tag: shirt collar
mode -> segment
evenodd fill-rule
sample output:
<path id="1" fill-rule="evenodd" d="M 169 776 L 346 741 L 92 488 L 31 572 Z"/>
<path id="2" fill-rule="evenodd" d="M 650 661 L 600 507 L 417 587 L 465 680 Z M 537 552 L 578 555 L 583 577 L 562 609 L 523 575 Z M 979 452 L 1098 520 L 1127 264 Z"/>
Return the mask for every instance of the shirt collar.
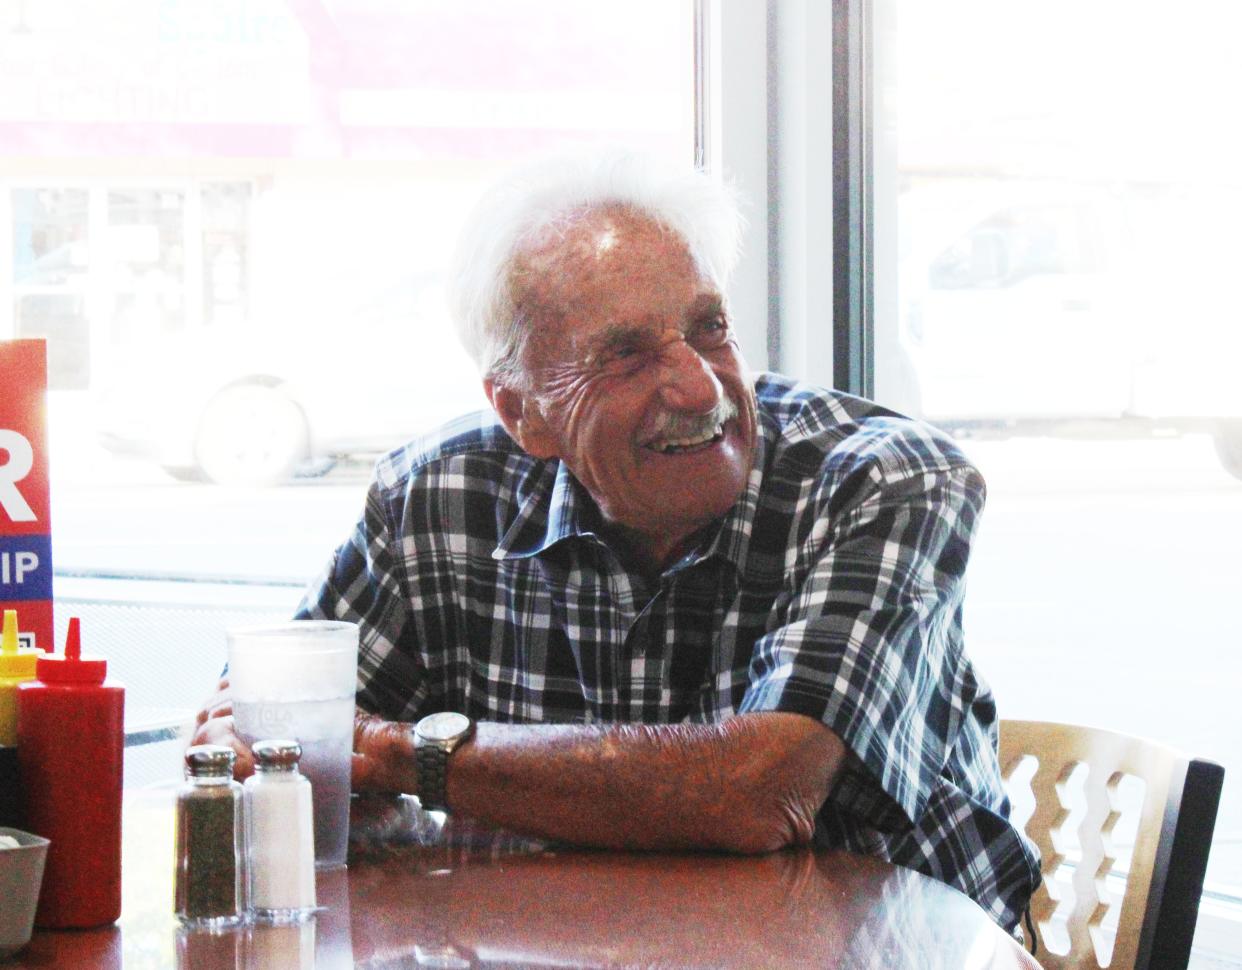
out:
<path id="1" fill-rule="evenodd" d="M 491 554 L 494 560 L 518 559 L 536 556 L 562 540 L 573 537 L 600 539 L 601 517 L 596 503 L 561 461 L 547 463 L 514 521 Z M 731 562 L 739 573 L 743 572 L 757 510 L 770 445 L 767 439 L 778 430 L 769 418 L 760 410 L 755 453 L 743 494 L 715 528 L 706 530 L 703 541 L 666 570 L 672 571 L 691 566 L 716 556 Z"/>
<path id="2" fill-rule="evenodd" d="M 492 553 L 494 560 L 520 559 L 538 555 L 560 541 L 572 537 L 596 537 L 599 526 L 599 512 L 594 502 L 572 475 L 563 461 L 544 462 L 542 473 L 520 508 L 512 526 L 508 529 Z"/>

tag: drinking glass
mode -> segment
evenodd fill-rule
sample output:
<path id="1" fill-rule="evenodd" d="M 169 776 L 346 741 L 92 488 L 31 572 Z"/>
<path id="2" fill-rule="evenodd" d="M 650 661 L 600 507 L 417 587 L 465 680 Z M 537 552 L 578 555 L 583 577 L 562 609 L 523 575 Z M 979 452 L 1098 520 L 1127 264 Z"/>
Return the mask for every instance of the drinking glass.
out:
<path id="1" fill-rule="evenodd" d="M 344 866 L 348 847 L 350 778 L 354 720 L 358 640 L 358 625 L 339 621 L 299 620 L 282 624 L 227 631 L 230 687 L 236 732 L 246 744 L 275 739 L 295 739 L 302 747 L 300 770 L 311 781 L 316 868 L 329 869 Z"/>

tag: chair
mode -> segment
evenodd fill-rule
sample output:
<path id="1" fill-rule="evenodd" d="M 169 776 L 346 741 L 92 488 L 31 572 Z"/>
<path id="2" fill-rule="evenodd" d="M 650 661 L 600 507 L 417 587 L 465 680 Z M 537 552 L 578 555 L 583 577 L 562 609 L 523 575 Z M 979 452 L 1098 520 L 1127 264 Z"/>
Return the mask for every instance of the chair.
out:
<path id="1" fill-rule="evenodd" d="M 1031 913 L 1039 942 L 1037 957 L 1047 970 L 1101 969 L 1095 947 L 1108 908 L 1099 897 L 1116 859 L 1109 840 L 1119 814 L 1118 789 L 1125 774 L 1142 779 L 1146 785 L 1132 856 L 1125 884 L 1109 970 L 1183 970 L 1187 968 L 1224 773 L 1220 765 L 1186 756 L 1168 747 L 1110 731 L 1046 722 L 1002 720 L 1000 724 L 1000 755 L 1003 778 L 1010 787 L 1016 770 L 1030 756 L 1039 762 L 1031 782 L 1036 807 L 1025 829 L 1041 850 L 1044 881 L 1031 901 Z M 1064 955 L 1049 952 L 1043 940 L 1058 902 L 1048 891 L 1054 873 L 1066 861 L 1064 825 L 1070 813 L 1067 781 L 1079 764 L 1086 765 L 1086 813 L 1078 830 L 1082 857 L 1075 861 L 1072 882 L 1075 900 L 1066 922 L 1071 949 Z"/>

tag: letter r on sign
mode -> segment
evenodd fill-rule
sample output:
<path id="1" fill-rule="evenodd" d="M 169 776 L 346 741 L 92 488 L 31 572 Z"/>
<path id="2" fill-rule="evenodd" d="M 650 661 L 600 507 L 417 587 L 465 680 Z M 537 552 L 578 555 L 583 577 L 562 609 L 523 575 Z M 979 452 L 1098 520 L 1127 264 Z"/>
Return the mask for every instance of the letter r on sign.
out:
<path id="1" fill-rule="evenodd" d="M 7 453 L 7 459 L 0 467 L 0 506 L 11 521 L 18 522 L 34 521 L 36 517 L 32 509 L 15 484 L 26 477 L 33 467 L 34 456 L 32 447 L 26 437 L 18 432 L 7 429 L 0 429 L 0 448 Z"/>

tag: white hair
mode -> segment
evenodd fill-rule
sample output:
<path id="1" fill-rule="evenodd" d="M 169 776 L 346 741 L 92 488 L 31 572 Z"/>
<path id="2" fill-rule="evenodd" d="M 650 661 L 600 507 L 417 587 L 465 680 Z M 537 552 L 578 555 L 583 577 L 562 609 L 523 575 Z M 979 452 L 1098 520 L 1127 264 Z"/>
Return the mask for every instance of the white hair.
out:
<path id="1" fill-rule="evenodd" d="M 463 226 L 448 278 L 449 307 L 461 341 L 483 376 L 521 381 L 520 355 L 526 328 L 538 322 L 524 319 L 515 297 L 513 279 L 515 264 L 525 245 L 535 242 L 548 227 L 561 223 L 565 227 L 589 211 L 617 205 L 638 212 L 680 236 L 699 267 L 723 293 L 739 254 L 743 223 L 733 190 L 696 170 L 667 168 L 648 157 L 621 150 L 547 158 L 515 169 L 484 194 Z"/>

